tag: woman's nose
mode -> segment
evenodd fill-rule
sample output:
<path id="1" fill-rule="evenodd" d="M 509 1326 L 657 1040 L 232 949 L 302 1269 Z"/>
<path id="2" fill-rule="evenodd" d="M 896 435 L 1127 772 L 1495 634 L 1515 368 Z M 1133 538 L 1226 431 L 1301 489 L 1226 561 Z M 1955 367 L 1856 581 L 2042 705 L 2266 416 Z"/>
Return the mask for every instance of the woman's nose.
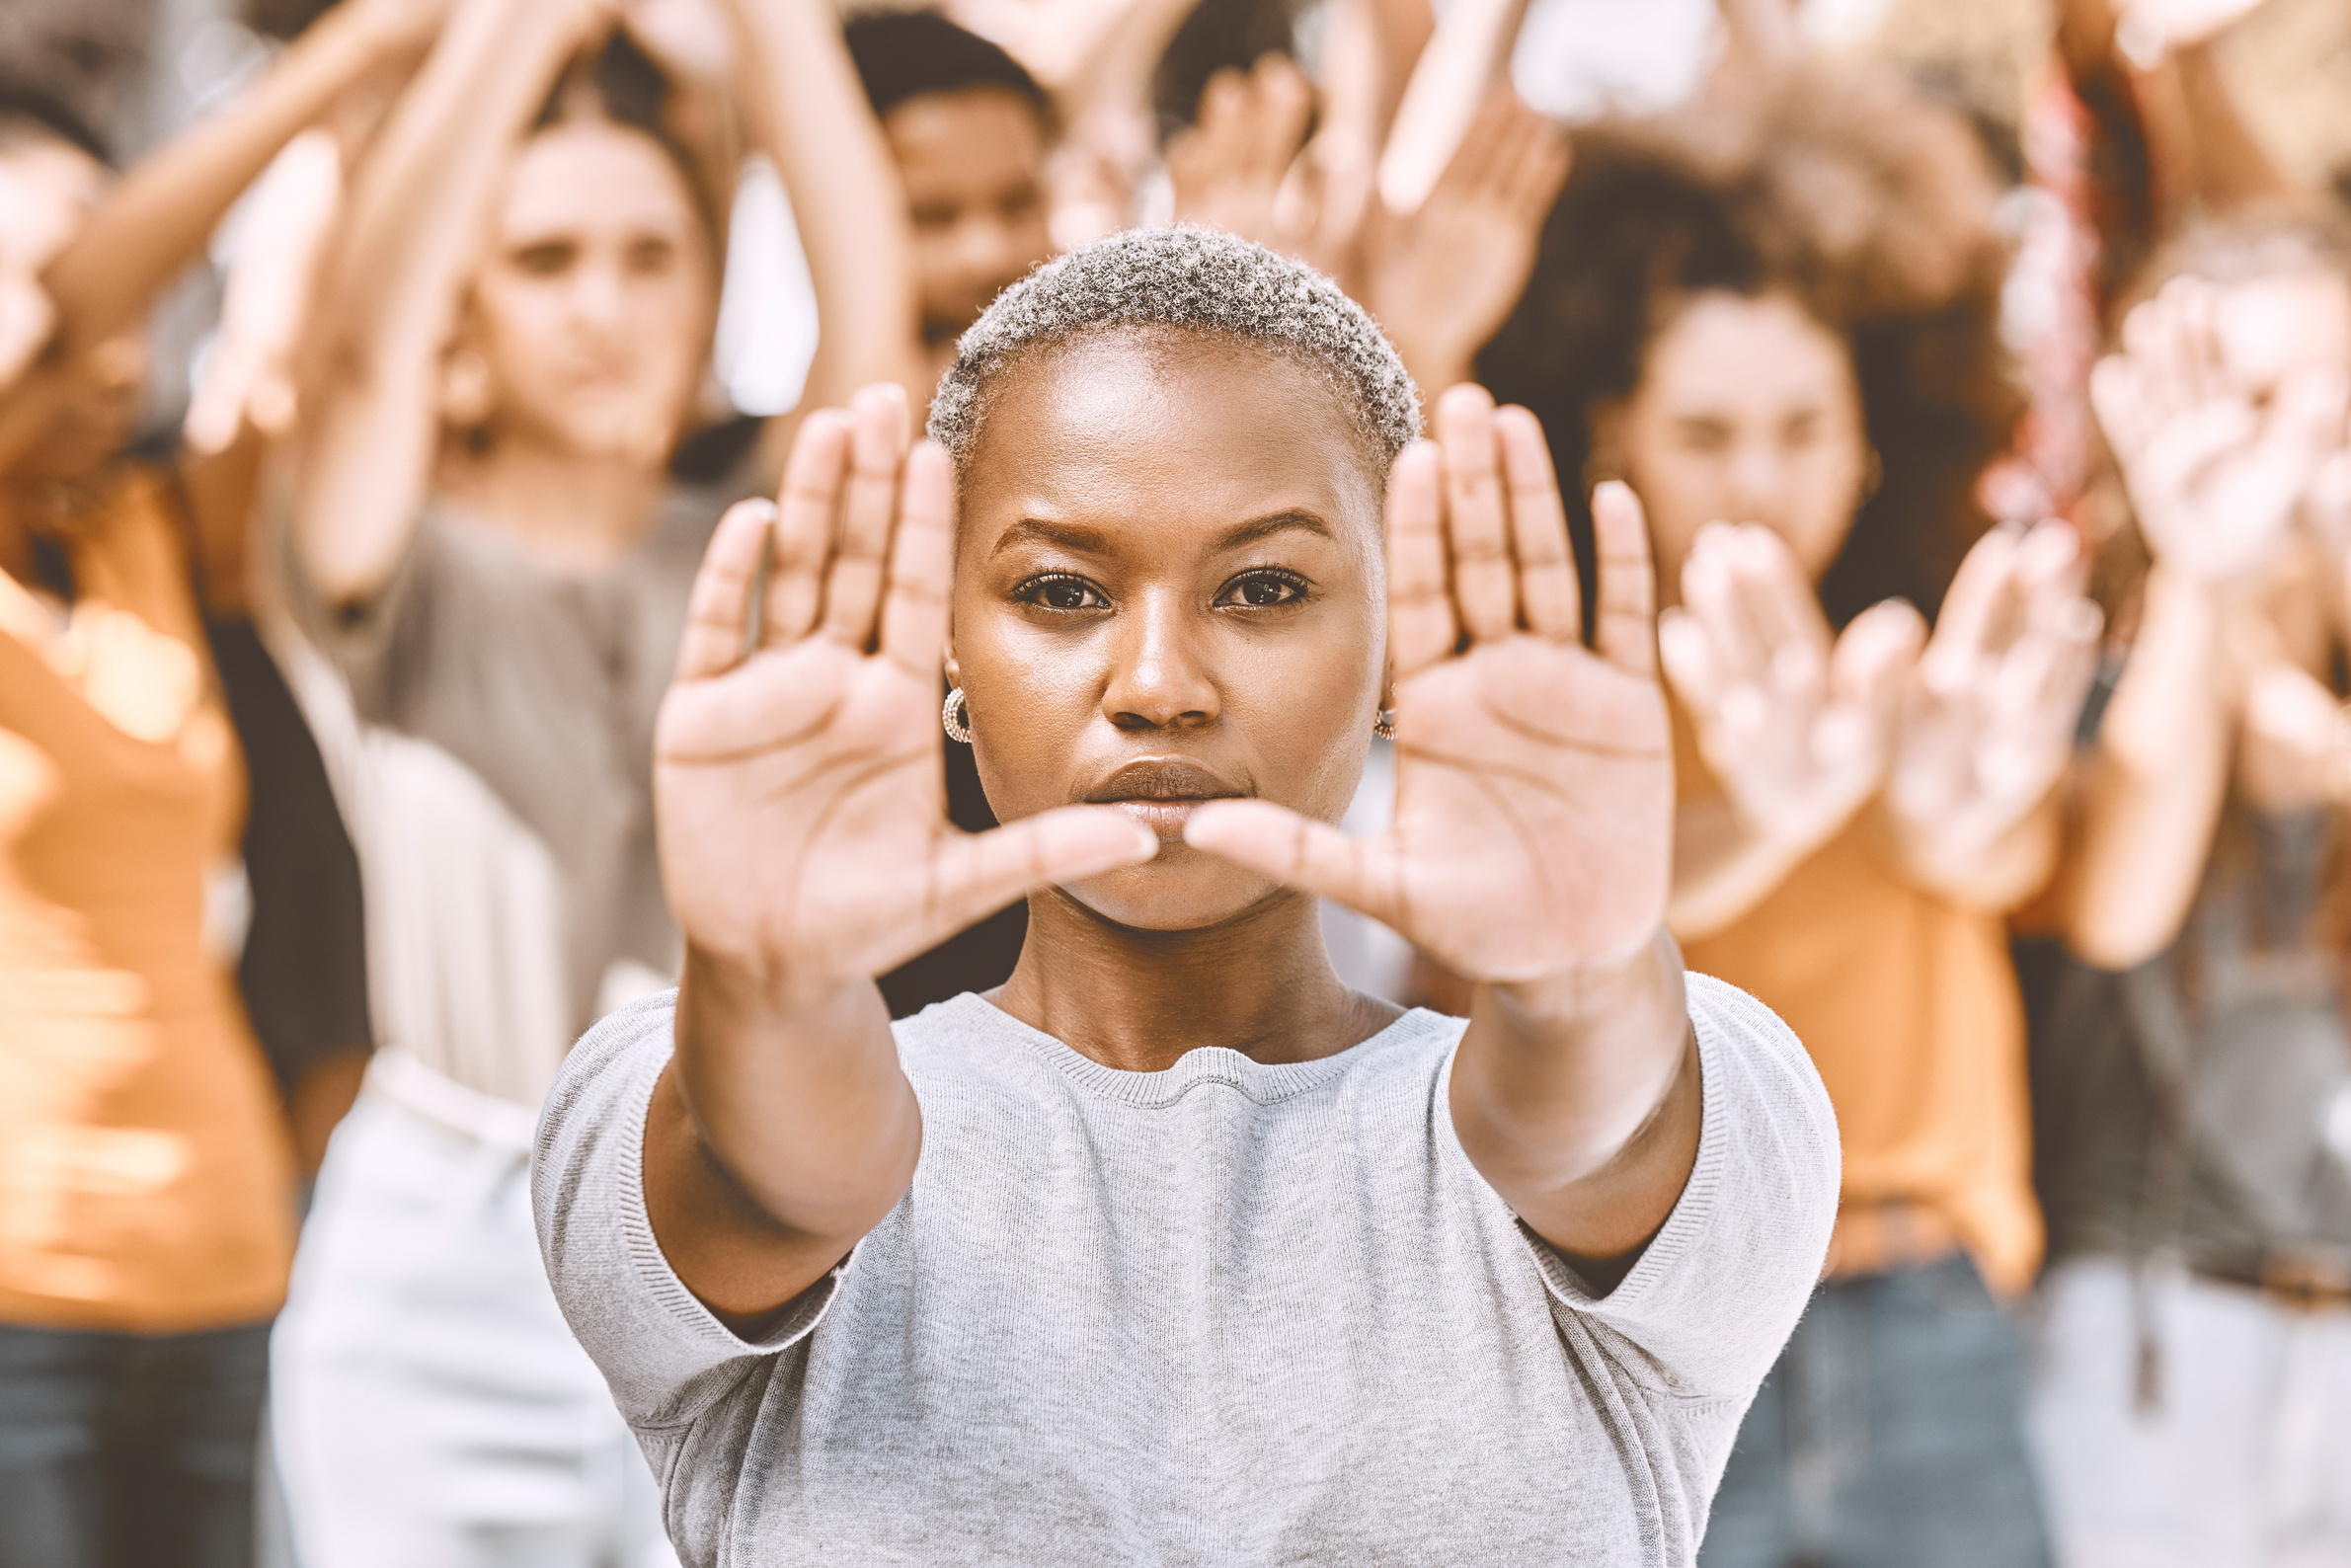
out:
<path id="1" fill-rule="evenodd" d="M 1187 730 L 1213 723 L 1221 708 L 1219 694 L 1186 606 L 1148 597 L 1122 616 L 1112 673 L 1103 695 L 1103 715 L 1122 730 Z"/>
<path id="2" fill-rule="evenodd" d="M 617 269 L 595 266 L 583 266 L 576 273 L 571 293 L 572 308 L 581 320 L 596 326 L 610 326 L 617 322 L 622 313 L 624 285 Z"/>
<path id="3" fill-rule="evenodd" d="M 1729 506 L 1724 514 L 1726 520 L 1768 523 L 1774 519 L 1784 487 L 1784 465 L 1778 454 L 1765 442 L 1746 442 L 1734 453 L 1726 474 Z"/>

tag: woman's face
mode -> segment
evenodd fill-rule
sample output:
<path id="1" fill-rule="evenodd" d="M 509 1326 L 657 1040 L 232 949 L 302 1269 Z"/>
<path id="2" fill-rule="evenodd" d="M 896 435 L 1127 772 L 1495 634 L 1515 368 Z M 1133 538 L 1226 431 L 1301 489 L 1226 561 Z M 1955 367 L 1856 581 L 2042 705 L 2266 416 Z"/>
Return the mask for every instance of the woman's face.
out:
<path id="1" fill-rule="evenodd" d="M 1708 292 L 1693 297 L 1649 345 L 1640 383 L 1627 401 L 1602 419 L 1627 479 L 1648 509 L 1664 602 L 1678 602 L 1681 567 L 1699 528 L 1711 521 L 1760 523 L 1779 534 L 1816 583 L 1833 562 L 1849 531 L 1867 481 L 1870 454 L 1847 344 L 1786 297 Z"/>
<path id="2" fill-rule="evenodd" d="M 1228 339 L 1114 332 L 1030 359 L 998 386 L 963 478 L 951 639 L 951 675 L 965 689 L 980 777 L 994 811 L 1007 821 L 1074 802 L 1116 802 L 1160 834 L 1156 859 L 1068 889 L 1088 909 L 1129 927 L 1193 930 L 1231 918 L 1277 891 L 1272 883 L 1183 844 L 1182 823 L 1200 798 L 1262 797 L 1330 823 L 1342 816 L 1360 778 L 1381 694 L 1385 626 L 1381 541 L 1382 481 L 1335 393 L 1290 361 Z"/>
<path id="3" fill-rule="evenodd" d="M 982 88 L 920 95 L 896 106 L 884 119 L 885 134 L 908 198 L 925 340 L 945 353 L 999 292 L 1053 255 L 1044 186 L 1046 136 L 1038 113 L 1027 101 L 1008 91 Z"/>
<path id="4" fill-rule="evenodd" d="M 466 342 L 488 366 L 487 415 L 494 430 L 584 458 L 665 460 L 690 414 L 708 353 L 717 300 L 711 238 L 676 164 L 650 136 L 600 119 L 561 123 L 532 136 L 516 158 L 499 214 L 492 250 L 476 280 Z"/>

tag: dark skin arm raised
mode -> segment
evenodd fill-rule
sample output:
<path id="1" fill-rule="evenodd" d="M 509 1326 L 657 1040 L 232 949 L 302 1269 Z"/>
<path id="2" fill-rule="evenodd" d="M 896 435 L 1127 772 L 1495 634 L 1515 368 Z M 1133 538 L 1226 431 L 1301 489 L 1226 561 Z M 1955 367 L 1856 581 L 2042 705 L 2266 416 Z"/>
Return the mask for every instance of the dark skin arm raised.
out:
<path id="1" fill-rule="evenodd" d="M 820 410 L 798 431 L 779 506 L 746 502 L 724 518 L 696 582 L 678 671 L 656 731 L 656 809 L 666 889 L 688 945 L 670 1066 L 657 1089 L 646 1128 L 644 1189 L 655 1231 L 679 1278 L 731 1325 L 748 1327 L 819 1281 L 906 1192 L 921 1142 L 921 1116 L 899 1061 L 876 977 L 1031 890 L 1149 859 L 1157 840 L 1109 807 L 1064 807 L 975 836 L 946 821 L 936 680 L 945 632 L 953 503 L 945 453 L 927 442 L 907 453 L 905 394 L 888 384 L 861 391 L 848 412 Z M 764 598 L 758 646 L 744 650 L 754 595 Z"/>
<path id="2" fill-rule="evenodd" d="M 1604 485 L 1594 501 L 1600 571 L 1592 645 L 1583 642 L 1581 595 L 1561 500 L 1539 426 L 1524 408 L 1496 409 L 1479 387 L 1450 389 L 1434 412 L 1437 437 L 1398 458 L 1387 498 L 1389 660 L 1398 722 L 1396 826 L 1378 840 L 1357 840 L 1264 801 L 1214 803 L 1194 817 L 1187 840 L 1383 921 L 1475 984 L 1468 1027 L 1453 1068 L 1450 1098 L 1456 1132 L 1478 1172 L 1536 1233 L 1601 1282 L 1666 1220 L 1694 1164 L 1702 1103 L 1679 953 L 1663 926 L 1671 861 L 1674 786 L 1666 712 L 1656 670 L 1654 590 L 1645 518 L 1629 488 Z"/>

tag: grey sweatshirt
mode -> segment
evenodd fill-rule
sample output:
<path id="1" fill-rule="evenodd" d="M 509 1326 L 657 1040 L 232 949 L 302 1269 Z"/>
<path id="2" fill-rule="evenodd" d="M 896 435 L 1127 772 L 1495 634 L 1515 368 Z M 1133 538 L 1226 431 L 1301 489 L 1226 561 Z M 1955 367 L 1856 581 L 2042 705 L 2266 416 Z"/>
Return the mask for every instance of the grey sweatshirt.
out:
<path id="1" fill-rule="evenodd" d="M 1739 1421 L 1801 1310 L 1823 1261 L 1840 1184 L 1836 1125 L 1815 1071 L 1790 1031 L 1741 991 L 1693 975 L 1688 998 L 1704 1073 L 1701 1149 L 1680 1203 L 1627 1278 L 1598 1300 L 1478 1175 L 1455 1137 L 1446 1087 L 1462 1021 L 1418 1011 L 1337 1057 L 1270 1067 L 1226 1049 L 1198 1049 L 1157 1074 L 1105 1068 L 969 993 L 896 1026 L 925 1126 L 911 1190 L 848 1259 L 752 1344 L 722 1327 L 670 1271 L 649 1223 L 641 1186 L 642 1133 L 652 1088 L 670 1053 L 670 995 L 608 1017 L 572 1054 L 542 1118 L 533 1185 L 541 1242 L 557 1296 L 652 1460 L 679 1555 L 687 1565 L 911 1564 L 1689 1564 Z"/>

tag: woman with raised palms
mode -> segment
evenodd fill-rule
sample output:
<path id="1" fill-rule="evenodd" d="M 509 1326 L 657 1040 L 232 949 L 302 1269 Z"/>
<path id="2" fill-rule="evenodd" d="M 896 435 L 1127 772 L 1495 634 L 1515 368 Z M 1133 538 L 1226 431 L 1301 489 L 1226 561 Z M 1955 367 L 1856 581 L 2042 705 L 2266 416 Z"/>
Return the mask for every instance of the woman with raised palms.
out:
<path id="1" fill-rule="evenodd" d="M 1816 1278 L 1835 1205 L 1836 1135 L 1817 1081 L 1785 1028 L 1729 987 L 1685 975 L 1664 926 L 1673 790 L 1643 525 L 1629 491 L 1604 491 L 1595 637 L 1587 647 L 1562 506 L 1534 421 L 1464 386 L 1446 394 L 1427 444 L 1410 381 L 1371 320 L 1317 274 L 1240 240 L 1186 228 L 1118 236 L 1050 266 L 1001 298 L 968 336 L 910 454 L 895 388 L 808 420 L 776 507 L 739 507 L 714 536 L 656 745 L 663 879 L 689 949 L 681 990 L 614 1014 L 571 1055 L 541 1126 L 534 1200 L 557 1295 L 664 1477 L 671 1535 L 685 1561 L 1690 1561 L 1736 1422 Z M 1321 949 L 1314 894 L 1381 918 L 1478 983 L 1468 1021 L 1395 1009 L 1341 985 Z M 1030 932 L 1011 980 L 891 1026 L 873 977 L 1024 893 Z M 944 728 L 971 743 L 1002 829 L 965 837 L 943 822 L 934 688 L 942 649 L 953 683 Z M 1336 832 L 1376 725 L 1399 737 L 1397 824 L 1378 841 Z"/>

